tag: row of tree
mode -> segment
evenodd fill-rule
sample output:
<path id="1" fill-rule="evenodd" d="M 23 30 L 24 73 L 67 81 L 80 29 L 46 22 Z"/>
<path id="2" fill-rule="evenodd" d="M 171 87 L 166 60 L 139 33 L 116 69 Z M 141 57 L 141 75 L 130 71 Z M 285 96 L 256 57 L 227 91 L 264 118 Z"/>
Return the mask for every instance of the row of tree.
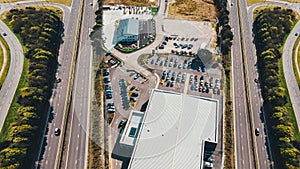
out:
<path id="1" fill-rule="evenodd" d="M 229 24 L 229 19 L 228 14 L 229 16 L 229 12 L 227 9 L 227 0 L 214 0 L 214 2 L 216 6 L 218 12 L 217 13 L 218 22 L 216 31 L 219 33 L 218 38 L 218 44 L 221 50 L 221 53 L 224 55 L 228 55 L 232 46 L 233 34 L 231 30 L 231 26 Z M 219 31 L 220 29 L 220 33 Z"/>
<path id="2" fill-rule="evenodd" d="M 27 68 L 27 74 L 25 87 L 21 88 L 19 93 L 18 100 L 15 106 L 19 108 L 15 112 L 15 116 L 13 121 L 8 128 L 6 139 L 0 143 L 0 168 L 19 169 L 33 168 L 32 166 L 38 150 L 41 136 L 44 130 L 46 116 L 49 109 L 49 100 L 51 96 L 55 74 L 57 67 L 57 60 L 58 52 L 61 40 L 61 34 L 63 25 L 59 16 L 55 11 L 45 8 L 41 8 L 37 9 L 33 7 L 27 7 L 22 9 L 13 9 L 8 12 L 6 16 L 6 20 L 14 32 L 19 35 L 27 51 L 25 55 L 29 60 L 29 64 Z"/>
<path id="3" fill-rule="evenodd" d="M 294 131 L 295 132 L 299 131 L 294 129 L 294 125 L 290 122 L 291 120 L 287 107 L 286 89 L 281 86 L 280 80 L 282 75 L 279 70 L 279 61 L 282 55 L 280 51 L 283 45 L 284 40 L 291 30 L 293 25 L 296 21 L 295 14 L 292 10 L 277 7 L 275 8 L 268 8 L 258 11 L 254 23 L 255 40 L 257 52 L 259 75 L 264 101 L 265 114 L 268 121 L 268 128 L 270 132 L 268 132 L 271 142 L 276 168 L 287 169 L 291 169 L 300 168 L 300 143 L 296 140 Z"/>

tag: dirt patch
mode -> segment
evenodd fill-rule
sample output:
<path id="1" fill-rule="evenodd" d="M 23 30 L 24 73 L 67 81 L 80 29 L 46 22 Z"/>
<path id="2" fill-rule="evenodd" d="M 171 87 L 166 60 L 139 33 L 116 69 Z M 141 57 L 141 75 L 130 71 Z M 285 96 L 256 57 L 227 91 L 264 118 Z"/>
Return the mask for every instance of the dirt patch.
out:
<path id="1" fill-rule="evenodd" d="M 137 6 L 157 6 L 158 4 L 158 0 L 104 0 L 104 5 L 111 5 L 115 6 L 116 5 L 120 5 Z"/>
<path id="2" fill-rule="evenodd" d="M 176 2 L 172 3 L 169 4 L 168 9 L 168 17 L 171 18 L 178 18 L 194 20 L 199 21 L 207 21 L 216 22 L 216 8 L 215 8 L 213 0 L 176 0 Z"/>

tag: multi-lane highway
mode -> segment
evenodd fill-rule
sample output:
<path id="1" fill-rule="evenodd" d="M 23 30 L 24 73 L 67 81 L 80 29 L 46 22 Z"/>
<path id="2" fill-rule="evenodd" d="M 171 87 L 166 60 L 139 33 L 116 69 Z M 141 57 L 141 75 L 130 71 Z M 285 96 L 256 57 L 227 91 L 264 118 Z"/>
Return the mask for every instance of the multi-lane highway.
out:
<path id="1" fill-rule="evenodd" d="M 230 24 L 233 30 L 234 35 L 232 49 L 232 68 L 233 78 L 232 76 L 233 88 L 234 121 L 235 151 L 235 164 L 236 168 L 254 168 L 253 159 L 251 149 L 251 135 L 249 125 L 249 119 L 246 98 L 246 93 L 244 74 L 242 53 L 240 26 L 239 20 L 238 5 L 236 1 L 232 1 L 233 5 L 230 9 Z"/>
<path id="2" fill-rule="evenodd" d="M 44 138 L 45 146 L 40 150 L 44 149 L 43 154 L 40 155 L 41 160 L 40 158 L 38 168 L 48 169 L 52 169 L 56 167 L 57 159 L 61 142 L 61 137 L 55 136 L 54 131 L 55 128 L 62 128 L 64 118 L 64 114 L 66 109 L 66 104 L 67 94 L 69 86 L 69 82 L 71 70 L 71 64 L 74 51 L 75 33 L 76 28 L 77 30 L 77 25 L 79 6 L 79 0 L 74 0 L 72 4 L 71 10 L 65 7 L 64 12 L 64 35 L 63 39 L 64 43 L 61 46 L 58 59 L 59 64 L 57 72 L 57 76 L 62 79 L 61 83 L 58 83 L 53 90 L 52 99 L 51 97 L 50 103 L 53 109 L 52 113 L 53 117 L 50 121 L 47 126 L 48 130 L 45 134 L 45 140 Z"/>
<path id="3" fill-rule="evenodd" d="M 71 120 L 69 124 L 70 126 L 70 130 L 68 135 L 66 145 L 67 151 L 65 159 L 61 168 L 70 169 L 68 168 L 80 169 L 87 168 L 88 144 L 89 123 L 91 87 L 92 79 L 91 80 L 92 62 L 92 47 L 89 35 L 89 27 L 93 27 L 95 16 L 93 6 L 89 5 L 94 1 L 90 0 L 85 0 L 87 1 L 83 1 L 83 15 L 81 23 L 80 38 L 78 49 L 78 56 L 75 68 L 74 84 L 73 91 L 73 99 L 71 105 L 70 115 Z"/>
<path id="4" fill-rule="evenodd" d="M 252 121 L 250 121 L 252 124 L 252 137 L 254 138 L 254 142 L 256 157 L 256 162 L 259 168 L 266 169 L 270 168 L 270 160 L 268 155 L 267 146 L 268 144 L 266 135 L 265 130 L 266 132 L 262 112 L 260 111 L 263 103 L 260 90 L 259 85 L 254 82 L 254 78 L 258 78 L 258 74 L 256 64 L 257 59 L 256 54 L 256 50 L 253 42 L 252 23 L 254 22 L 248 19 L 252 16 L 248 16 L 247 9 L 247 1 L 240 1 L 240 6 L 243 35 L 244 45 L 244 52 L 245 64 L 247 71 L 247 75 L 248 75 L 247 79 L 250 104 L 249 107 L 251 111 L 250 112 L 252 117 Z M 261 132 L 260 136 L 255 136 L 254 133 L 255 128 L 259 128 Z M 252 139 L 249 139 L 249 143 L 250 141 Z"/>

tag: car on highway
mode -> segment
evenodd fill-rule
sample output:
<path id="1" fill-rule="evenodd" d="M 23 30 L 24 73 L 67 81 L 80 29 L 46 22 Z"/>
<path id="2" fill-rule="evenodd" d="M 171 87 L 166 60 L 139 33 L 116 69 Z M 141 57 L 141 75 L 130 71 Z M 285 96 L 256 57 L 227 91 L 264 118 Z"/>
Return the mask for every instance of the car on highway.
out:
<path id="1" fill-rule="evenodd" d="M 61 131 L 60 130 L 59 128 L 55 128 L 54 132 L 55 136 L 59 136 Z"/>
<path id="2" fill-rule="evenodd" d="M 258 79 L 256 77 L 254 80 L 255 83 L 258 83 Z"/>
<path id="3" fill-rule="evenodd" d="M 56 83 L 60 83 L 61 82 L 61 78 L 57 78 L 56 81 Z"/>
<path id="4" fill-rule="evenodd" d="M 4 32 L 2 32 L 3 37 L 4 36 L 6 36 L 8 35 Z"/>
<path id="5" fill-rule="evenodd" d="M 260 135 L 260 131 L 259 128 L 256 128 L 255 131 L 255 135 L 258 136 Z"/>
<path id="6" fill-rule="evenodd" d="M 93 3 L 89 3 L 90 6 L 93 6 Z"/>
<path id="7" fill-rule="evenodd" d="M 299 34 L 299 32 L 297 32 L 296 31 L 295 36 L 298 36 Z"/>

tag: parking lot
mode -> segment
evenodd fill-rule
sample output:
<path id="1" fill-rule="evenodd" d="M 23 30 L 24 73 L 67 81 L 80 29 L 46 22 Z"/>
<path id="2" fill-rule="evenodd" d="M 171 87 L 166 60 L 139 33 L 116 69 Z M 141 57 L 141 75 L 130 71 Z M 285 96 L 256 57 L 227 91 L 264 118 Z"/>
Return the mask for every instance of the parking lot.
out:
<path id="1" fill-rule="evenodd" d="M 198 95 L 206 97 L 211 97 L 216 96 L 221 94 L 222 87 L 221 80 L 221 70 L 213 68 L 203 69 L 193 69 L 193 65 L 197 57 L 180 56 L 172 54 L 167 55 L 156 55 L 152 57 L 149 54 L 145 60 L 145 65 L 150 68 L 155 70 L 155 72 L 160 76 L 160 82 L 159 89 L 168 90 L 183 93 L 194 95 Z"/>
<path id="2" fill-rule="evenodd" d="M 105 87 L 105 106 L 104 106 L 106 114 L 115 114 L 113 115 L 108 116 L 110 117 L 118 116 L 118 119 L 112 119 L 118 122 L 121 120 L 127 119 L 131 110 L 141 110 L 143 105 L 149 98 L 152 89 L 155 88 L 155 81 L 150 79 L 146 79 L 136 72 L 129 67 L 125 66 L 107 69 L 110 73 L 103 78 L 104 84 L 110 87 Z M 111 106 L 108 105 L 109 103 L 114 105 L 114 111 L 111 111 Z M 110 80 L 105 80 L 108 78 Z"/>

